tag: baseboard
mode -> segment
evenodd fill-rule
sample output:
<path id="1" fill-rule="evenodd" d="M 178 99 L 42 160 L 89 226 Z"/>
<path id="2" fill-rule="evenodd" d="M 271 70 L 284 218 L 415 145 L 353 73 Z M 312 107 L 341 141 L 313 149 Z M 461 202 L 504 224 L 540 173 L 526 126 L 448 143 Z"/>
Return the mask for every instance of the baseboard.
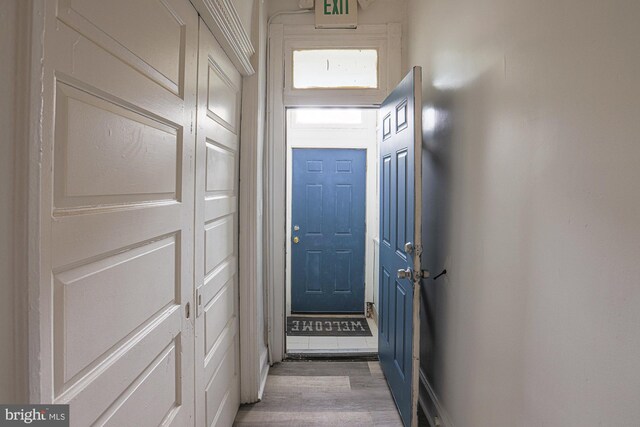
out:
<path id="1" fill-rule="evenodd" d="M 258 401 L 262 400 L 270 367 L 268 361 L 268 350 L 265 348 L 262 353 L 260 359 L 261 372 L 260 385 L 258 393 Z"/>
<path id="2" fill-rule="evenodd" d="M 371 317 L 374 321 L 377 327 L 378 325 L 378 313 L 376 305 L 373 303 L 367 303 L 370 304 L 370 308 Z"/>
<path id="3" fill-rule="evenodd" d="M 423 369 L 420 369 L 419 375 L 420 379 L 420 383 L 419 404 L 427 419 L 431 427 L 455 427 L 444 407 L 438 398 L 433 388 L 429 382 Z M 428 400 L 430 401 L 435 411 L 429 409 Z"/>

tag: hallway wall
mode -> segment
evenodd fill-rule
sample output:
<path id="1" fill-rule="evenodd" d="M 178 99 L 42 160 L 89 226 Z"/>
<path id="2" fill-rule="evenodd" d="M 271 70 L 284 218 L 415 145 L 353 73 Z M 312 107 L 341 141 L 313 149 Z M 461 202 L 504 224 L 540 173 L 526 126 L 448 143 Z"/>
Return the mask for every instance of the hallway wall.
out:
<path id="1" fill-rule="evenodd" d="M 527 1 L 499 0 L 408 0 L 406 36 L 407 64 L 424 66 L 425 217 L 425 265 L 435 274 L 446 268 L 447 276 L 424 283 L 426 301 L 423 312 L 422 367 L 455 426 L 627 426 L 640 424 L 640 372 L 638 368 L 640 349 L 640 225 L 640 141 L 640 83 L 640 28 L 637 23 L 640 3 L 633 0 L 600 1 L 596 0 Z"/>

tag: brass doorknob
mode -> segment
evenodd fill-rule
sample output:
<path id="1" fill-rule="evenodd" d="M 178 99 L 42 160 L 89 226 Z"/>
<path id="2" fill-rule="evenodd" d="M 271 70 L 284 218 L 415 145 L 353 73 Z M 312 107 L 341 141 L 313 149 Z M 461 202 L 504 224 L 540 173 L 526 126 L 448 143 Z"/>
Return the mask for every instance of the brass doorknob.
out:
<path id="1" fill-rule="evenodd" d="M 294 244 L 298 244 L 299 243 L 299 239 L 297 236 L 293 238 L 293 242 Z"/>

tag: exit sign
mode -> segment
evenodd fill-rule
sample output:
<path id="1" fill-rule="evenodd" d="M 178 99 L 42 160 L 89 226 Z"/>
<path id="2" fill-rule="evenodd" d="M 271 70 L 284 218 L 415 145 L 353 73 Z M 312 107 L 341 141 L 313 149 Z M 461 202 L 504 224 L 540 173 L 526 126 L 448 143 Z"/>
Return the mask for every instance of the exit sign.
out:
<path id="1" fill-rule="evenodd" d="M 316 28 L 357 28 L 357 0 L 315 0 L 315 24 Z"/>

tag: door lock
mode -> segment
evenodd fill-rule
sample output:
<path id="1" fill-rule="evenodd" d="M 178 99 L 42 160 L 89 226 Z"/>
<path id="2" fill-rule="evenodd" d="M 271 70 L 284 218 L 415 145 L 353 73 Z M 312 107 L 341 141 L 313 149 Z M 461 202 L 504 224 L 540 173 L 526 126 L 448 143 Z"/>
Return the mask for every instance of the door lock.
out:
<path id="1" fill-rule="evenodd" d="M 294 244 L 298 244 L 300 240 L 299 241 L 299 236 L 298 238 L 297 236 L 293 238 L 293 242 Z"/>
<path id="2" fill-rule="evenodd" d="M 413 280 L 417 282 L 421 279 L 425 279 L 429 277 L 430 274 L 428 270 L 419 270 L 414 272 L 409 268 L 405 269 L 401 269 L 397 270 L 397 278 L 402 279 L 409 279 Z"/>
<path id="3" fill-rule="evenodd" d="M 397 270 L 397 278 L 402 279 L 412 279 L 412 274 L 411 269 L 407 268 L 408 269 L 401 269 Z"/>
<path id="4" fill-rule="evenodd" d="M 300 229 L 301 228 L 297 225 L 294 225 L 294 231 L 299 231 Z"/>
<path id="5" fill-rule="evenodd" d="M 406 244 L 405 242 L 404 249 L 405 253 L 409 254 L 413 252 L 414 248 L 413 243 L 411 242 L 407 242 Z"/>

